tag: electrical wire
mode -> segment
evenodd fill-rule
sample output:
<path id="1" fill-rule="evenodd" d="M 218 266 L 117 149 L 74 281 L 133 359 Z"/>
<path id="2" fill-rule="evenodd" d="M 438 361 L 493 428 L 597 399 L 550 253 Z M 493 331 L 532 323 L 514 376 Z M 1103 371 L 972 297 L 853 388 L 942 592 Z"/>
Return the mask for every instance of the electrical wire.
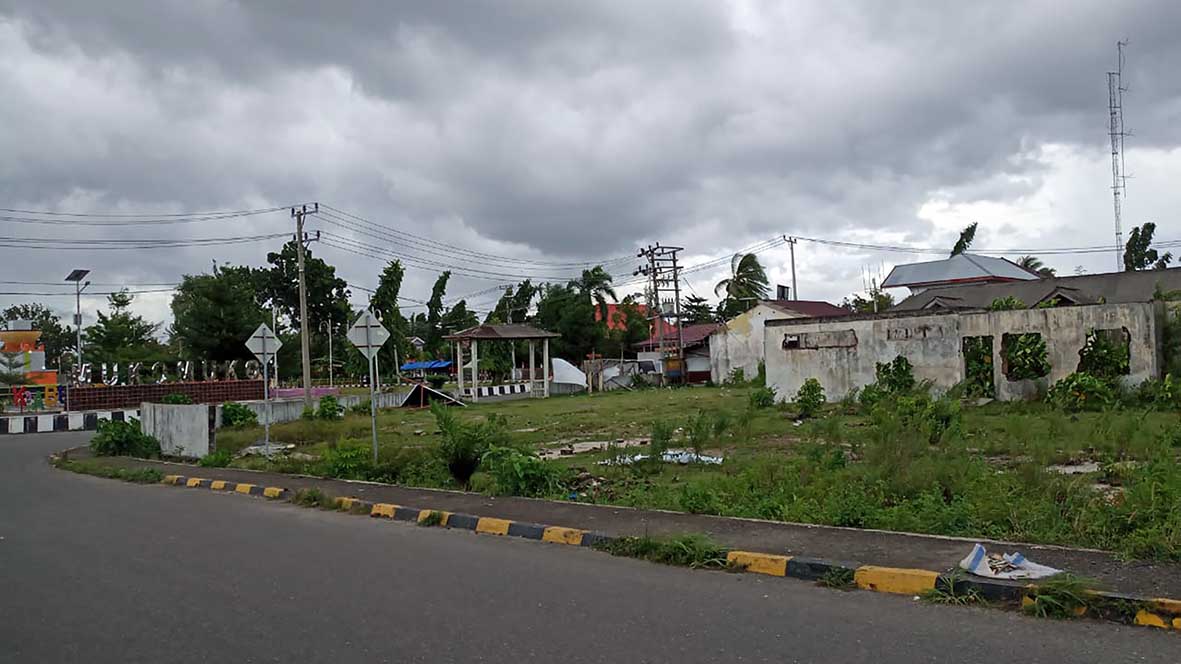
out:
<path id="1" fill-rule="evenodd" d="M 125 250 L 198 246 L 217 246 L 271 240 L 288 237 L 290 233 L 274 233 L 247 236 L 202 238 L 120 238 L 116 239 L 108 238 L 75 239 L 59 238 L 37 238 L 0 236 L 0 247 L 28 249 L 83 250 Z"/>
<path id="2" fill-rule="evenodd" d="M 29 210 L 10 208 L 0 208 L 0 212 L 11 213 L 0 215 L 0 221 L 23 223 L 56 225 L 119 226 L 142 225 L 165 225 L 229 219 L 260 215 L 288 209 L 289 205 L 276 207 L 242 210 L 190 213 L 73 213 Z"/>

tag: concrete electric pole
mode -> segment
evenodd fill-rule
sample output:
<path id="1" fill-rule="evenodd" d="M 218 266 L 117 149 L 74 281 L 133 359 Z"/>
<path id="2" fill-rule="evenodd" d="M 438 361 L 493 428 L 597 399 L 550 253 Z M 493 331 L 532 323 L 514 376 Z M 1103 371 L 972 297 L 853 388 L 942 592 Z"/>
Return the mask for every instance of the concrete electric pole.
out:
<path id="1" fill-rule="evenodd" d="M 291 210 L 291 216 L 296 219 L 296 233 L 300 320 L 302 375 L 305 407 L 313 407 L 310 355 L 310 340 L 307 307 L 307 298 L 305 272 L 305 246 L 304 223 L 306 215 L 318 213 L 318 203 L 315 203 L 313 209 L 309 210 L 307 204 Z"/>

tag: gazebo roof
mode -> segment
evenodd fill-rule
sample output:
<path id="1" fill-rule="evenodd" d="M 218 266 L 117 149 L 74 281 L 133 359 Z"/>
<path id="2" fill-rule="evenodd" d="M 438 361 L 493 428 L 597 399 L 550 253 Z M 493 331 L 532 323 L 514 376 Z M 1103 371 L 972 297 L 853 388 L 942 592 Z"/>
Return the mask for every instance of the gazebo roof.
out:
<path id="1" fill-rule="evenodd" d="M 525 324 L 486 324 L 472 327 L 444 337 L 444 339 L 460 341 L 467 340 L 523 340 L 536 339 L 559 338 L 560 334 L 551 332 Z"/>

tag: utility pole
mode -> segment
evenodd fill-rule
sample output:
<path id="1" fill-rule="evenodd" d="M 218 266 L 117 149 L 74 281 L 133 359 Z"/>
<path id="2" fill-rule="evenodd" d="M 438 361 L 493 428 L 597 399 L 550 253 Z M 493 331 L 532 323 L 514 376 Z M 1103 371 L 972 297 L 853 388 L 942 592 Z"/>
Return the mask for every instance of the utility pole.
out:
<path id="1" fill-rule="evenodd" d="M 1122 72 L 1125 58 L 1123 49 L 1127 41 L 1117 41 L 1118 62 L 1116 71 L 1107 72 L 1109 96 L 1109 133 L 1112 161 L 1112 184 L 1117 271 L 1123 270 L 1122 251 L 1123 253 L 1121 196 L 1126 197 L 1126 169 L 1124 163 L 1124 138 L 1128 135 L 1124 126 L 1122 94 L 1129 89 L 1122 84 Z"/>
<path id="2" fill-rule="evenodd" d="M 785 238 L 785 239 L 789 245 L 790 253 L 792 285 L 792 299 L 796 300 L 800 299 L 797 286 L 796 275 L 794 250 L 797 240 L 795 237 Z"/>
<path id="3" fill-rule="evenodd" d="M 307 298 L 305 272 L 305 243 L 304 223 L 306 215 L 318 213 L 318 203 L 314 203 L 314 208 L 310 211 L 306 205 L 291 209 L 291 216 L 296 219 L 296 236 L 301 336 L 302 375 L 304 392 L 304 405 L 309 408 L 313 406 L 310 358 L 310 341 L 307 308 Z"/>
<path id="4" fill-rule="evenodd" d="M 658 322 L 660 350 L 662 361 L 667 355 L 663 323 L 666 316 L 673 318 L 677 327 L 676 347 L 671 355 L 677 356 L 680 366 L 682 383 L 687 379 L 687 371 L 684 354 L 683 329 L 681 322 L 679 279 L 680 268 L 676 254 L 684 248 L 678 247 L 663 246 L 658 243 L 654 246 L 650 245 L 638 253 L 638 257 L 648 258 L 648 265 L 639 267 L 634 274 L 642 274 L 651 277 L 652 300 L 654 304 L 655 314 L 654 320 Z M 672 295 L 672 311 L 666 315 L 662 293 Z"/>

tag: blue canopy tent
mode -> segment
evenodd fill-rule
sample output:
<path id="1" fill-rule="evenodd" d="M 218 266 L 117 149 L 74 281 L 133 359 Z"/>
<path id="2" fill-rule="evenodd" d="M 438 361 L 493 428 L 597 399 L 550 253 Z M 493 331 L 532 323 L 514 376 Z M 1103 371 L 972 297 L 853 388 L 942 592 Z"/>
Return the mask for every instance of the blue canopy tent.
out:
<path id="1" fill-rule="evenodd" d="M 447 369 L 452 366 L 452 362 L 448 360 L 431 360 L 427 361 L 420 361 L 408 362 L 399 367 L 403 371 L 411 371 L 420 370 L 425 371 Z"/>

